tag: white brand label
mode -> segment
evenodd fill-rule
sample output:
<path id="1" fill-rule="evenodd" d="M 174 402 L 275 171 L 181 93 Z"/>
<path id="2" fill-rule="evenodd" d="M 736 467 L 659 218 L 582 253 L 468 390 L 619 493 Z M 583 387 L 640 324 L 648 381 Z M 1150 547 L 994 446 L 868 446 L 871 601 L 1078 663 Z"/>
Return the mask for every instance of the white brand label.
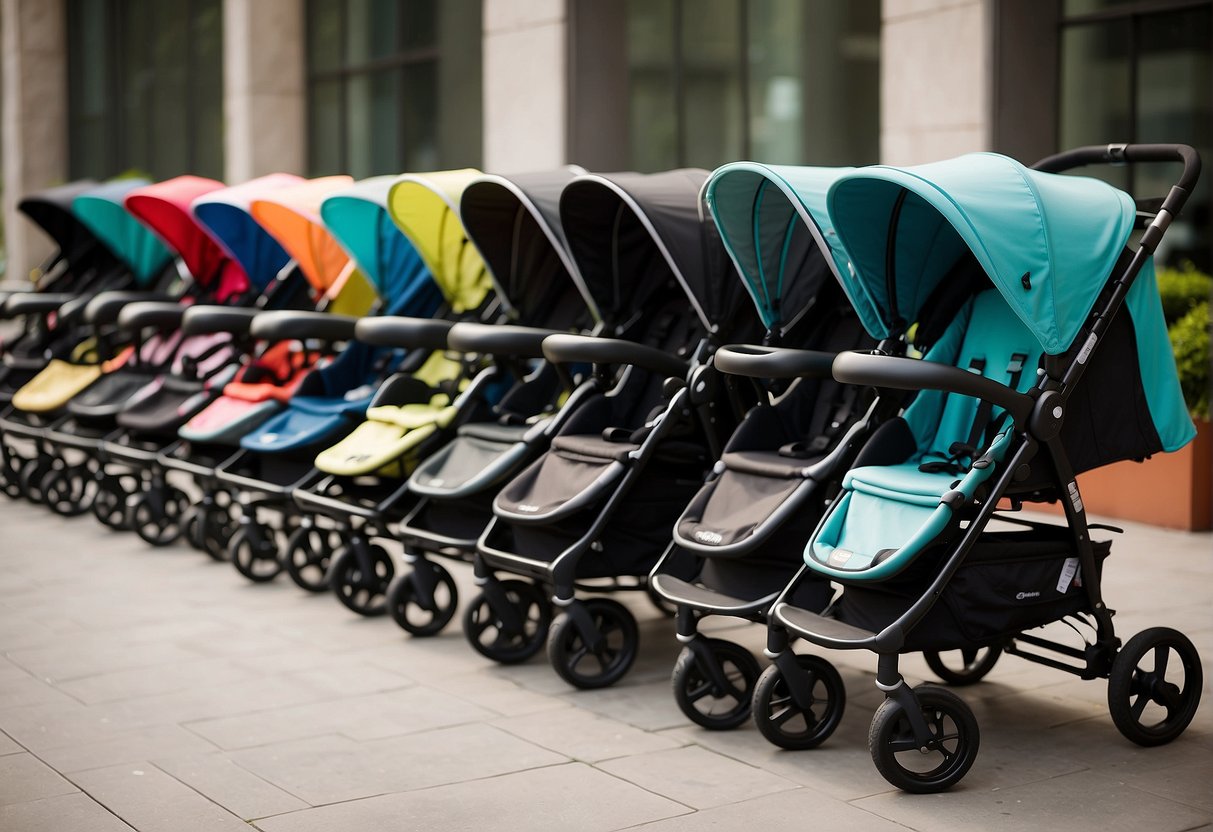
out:
<path id="1" fill-rule="evenodd" d="M 518 504 L 518 510 L 524 512 L 532 513 L 538 511 L 539 507 L 535 505 L 525 504 Z"/>
<path id="2" fill-rule="evenodd" d="M 1078 570 L 1079 560 L 1077 557 L 1070 557 L 1065 560 L 1061 574 L 1056 587 L 1056 591 L 1060 593 L 1067 592 Z"/>
<path id="3" fill-rule="evenodd" d="M 1079 364 L 1085 364 L 1094 348 L 1097 341 L 1097 337 L 1093 332 L 1085 342 L 1076 359 Z"/>
<path id="4" fill-rule="evenodd" d="M 712 545 L 716 545 L 722 542 L 722 535 L 716 532 L 699 530 L 694 533 L 694 538 L 700 542 Z"/>

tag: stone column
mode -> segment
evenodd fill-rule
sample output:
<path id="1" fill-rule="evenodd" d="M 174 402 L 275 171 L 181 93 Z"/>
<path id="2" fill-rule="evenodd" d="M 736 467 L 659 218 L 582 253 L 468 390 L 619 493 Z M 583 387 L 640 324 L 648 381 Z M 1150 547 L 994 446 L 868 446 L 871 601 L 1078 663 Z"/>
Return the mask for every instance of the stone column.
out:
<path id="1" fill-rule="evenodd" d="M 50 252 L 50 245 L 42 233 L 15 211 L 21 196 L 65 181 L 68 171 L 67 54 L 64 0 L 0 0 L 0 15 L 3 92 L 2 130 L 3 180 L 3 208 L 8 266 L 6 280 L 21 280 Z"/>
<path id="2" fill-rule="evenodd" d="M 890 164 L 916 164 L 992 147 L 992 0 L 883 0 L 881 44 L 881 161 Z"/>
<path id="3" fill-rule="evenodd" d="M 566 162 L 568 14 L 565 0 L 484 0 L 483 78 L 484 124 L 484 166 L 486 171 L 506 173 L 550 168 Z"/>
<path id="4" fill-rule="evenodd" d="M 305 173 L 307 164 L 304 0 L 224 0 L 224 50 L 225 179 L 232 184 L 271 172 Z"/>

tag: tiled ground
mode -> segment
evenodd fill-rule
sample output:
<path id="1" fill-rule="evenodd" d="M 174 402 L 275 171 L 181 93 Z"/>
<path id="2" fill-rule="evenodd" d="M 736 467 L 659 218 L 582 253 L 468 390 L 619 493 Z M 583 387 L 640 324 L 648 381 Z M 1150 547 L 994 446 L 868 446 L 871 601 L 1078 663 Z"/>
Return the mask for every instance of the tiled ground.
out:
<path id="1" fill-rule="evenodd" d="M 835 656 L 851 693 L 843 724 L 827 744 L 809 753 L 778 752 L 749 725 L 730 733 L 706 733 L 685 721 L 671 700 L 667 678 L 677 650 L 668 624 L 640 599 L 632 605 L 642 619 L 643 653 L 635 671 L 616 688 L 595 692 L 570 691 L 540 659 L 519 667 L 495 667 L 468 650 L 457 627 L 436 640 L 409 640 L 387 620 L 359 620 L 327 596 L 309 597 L 286 582 L 253 587 L 230 569 L 182 547 L 153 551 L 129 536 L 103 532 L 90 518 L 65 521 L 0 496 L 0 831 L 261 829 L 270 832 L 349 830 L 551 830 L 805 828 L 856 830 L 1188 830 L 1213 820 L 1213 702 L 1209 697 L 1187 735 L 1169 747 L 1143 750 L 1120 738 L 1107 715 L 1104 686 L 1007 658 L 984 683 L 962 692 L 983 726 L 981 754 L 969 777 L 949 794 L 918 798 L 892 791 L 874 770 L 865 747 L 868 722 L 879 701 L 868 655 Z M 1197 642 L 1213 677 L 1213 538 L 1132 527 L 1116 545 L 1105 588 L 1124 636 L 1155 623 L 1180 627 Z M 760 649 L 761 632 L 739 626 L 729 636 Z M 925 668 L 907 660 L 910 675 L 926 679 Z"/>

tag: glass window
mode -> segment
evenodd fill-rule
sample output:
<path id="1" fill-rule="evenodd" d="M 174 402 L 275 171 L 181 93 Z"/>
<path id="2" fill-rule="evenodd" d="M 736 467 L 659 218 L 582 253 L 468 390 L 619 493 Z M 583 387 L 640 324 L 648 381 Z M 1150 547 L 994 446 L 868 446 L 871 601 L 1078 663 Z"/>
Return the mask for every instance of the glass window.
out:
<path id="1" fill-rule="evenodd" d="M 219 178 L 223 175 L 222 62 L 222 0 L 183 0 L 174 4 L 147 0 L 67 0 L 70 148 L 70 175 L 106 178 L 125 172 L 139 172 L 159 179 L 189 173 Z"/>
<path id="2" fill-rule="evenodd" d="M 479 166 L 481 155 L 481 2 L 475 0 L 317 0 L 307 0 L 308 52 L 309 168 L 314 175 L 348 173 L 357 178 L 386 173 L 463 166 Z"/>

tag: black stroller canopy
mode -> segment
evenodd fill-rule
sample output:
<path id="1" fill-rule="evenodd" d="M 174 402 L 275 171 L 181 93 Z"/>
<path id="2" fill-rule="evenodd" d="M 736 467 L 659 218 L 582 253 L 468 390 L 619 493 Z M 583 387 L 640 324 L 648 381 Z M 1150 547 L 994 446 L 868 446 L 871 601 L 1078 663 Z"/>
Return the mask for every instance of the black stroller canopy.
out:
<path id="1" fill-rule="evenodd" d="M 560 200 L 561 221 L 585 283 L 606 320 L 614 324 L 630 312 L 643 307 L 653 292 L 662 286 L 664 274 L 672 274 L 685 293 L 703 328 L 712 334 L 730 330 L 735 315 L 751 312 L 751 305 L 739 298 L 744 289 L 737 279 L 712 221 L 700 209 L 700 191 L 709 173 L 699 169 L 682 169 L 653 174 L 626 173 L 577 176 L 565 189 Z"/>
<path id="2" fill-rule="evenodd" d="M 482 255 L 497 284 L 497 289 L 511 317 L 526 325 L 544 325 L 559 329 L 569 328 L 585 318 L 586 308 L 595 321 L 599 319 L 597 306 L 577 267 L 560 224 L 559 201 L 563 189 L 581 171 L 575 167 L 557 170 L 505 176 L 486 175 L 472 182 L 460 197 L 460 213 L 465 229 Z"/>
<path id="3" fill-rule="evenodd" d="M 18 202 L 18 209 L 45 231 L 55 242 L 63 256 L 70 262 L 86 254 L 99 245 L 98 238 L 73 214 L 72 205 L 75 198 L 97 187 L 98 183 L 90 178 L 69 183 L 26 196 Z"/>

